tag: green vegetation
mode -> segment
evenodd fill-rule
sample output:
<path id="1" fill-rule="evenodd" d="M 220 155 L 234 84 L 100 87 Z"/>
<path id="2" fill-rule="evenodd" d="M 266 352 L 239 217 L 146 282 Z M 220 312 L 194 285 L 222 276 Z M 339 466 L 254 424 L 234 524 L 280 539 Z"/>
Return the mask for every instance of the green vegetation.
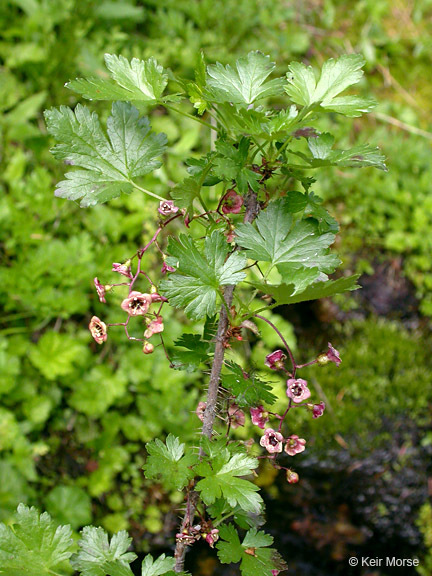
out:
<path id="1" fill-rule="evenodd" d="M 391 171 L 341 172 L 337 167 L 363 151 L 352 151 L 350 158 L 341 157 L 328 138 L 312 139 L 310 150 L 317 161 L 325 155 L 335 164 L 318 190 L 343 227 L 343 245 L 339 248 L 346 270 L 372 273 L 374 261 L 401 256 L 402 273 L 413 283 L 422 315 L 432 316 L 432 273 L 431 118 L 428 106 L 432 98 L 429 57 L 432 43 L 428 28 L 432 7 L 428 0 L 413 2 L 389 1 L 282 3 L 277 10 L 270 0 L 214 1 L 164 0 L 98 2 L 91 0 L 12 0 L 0 5 L 0 301 L 3 311 L 0 323 L 0 521 L 10 522 L 19 501 L 47 510 L 57 523 L 70 524 L 75 531 L 91 521 L 112 532 L 128 528 L 146 549 L 152 536 L 164 530 L 162 519 L 179 497 L 171 485 L 156 492 L 140 473 L 145 460 L 144 443 L 169 433 L 191 439 L 200 422 L 190 417 L 200 399 L 197 373 L 169 369 L 160 349 L 147 358 L 114 333 L 98 356 L 86 329 L 91 314 L 101 309 L 92 286 L 92 278 L 133 251 L 148 236 L 153 208 L 139 192 L 87 210 L 53 196 L 54 187 L 64 172 L 48 152 L 54 141 L 47 135 L 42 109 L 82 101 L 62 84 L 81 76 L 107 79 L 102 55 L 120 53 L 129 58 L 156 55 L 163 67 L 181 67 L 185 82 L 191 82 L 197 54 L 203 48 L 209 62 L 230 63 L 250 50 L 261 49 L 281 66 L 296 57 L 319 67 L 325 59 L 350 51 L 363 53 L 367 62 L 367 79 L 359 89 L 374 94 L 380 106 L 366 118 L 338 124 L 337 114 L 331 120 L 339 147 L 352 148 L 354 141 L 378 143 Z M 330 410 L 320 422 L 320 432 L 308 423 L 317 448 L 335 447 L 335 436 L 359 456 L 373 444 L 386 442 L 386 433 L 373 437 L 384 419 L 410 418 L 426 429 L 430 412 L 431 342 L 425 332 L 410 333 L 396 324 L 372 320 L 351 322 L 336 330 L 343 356 L 343 366 L 329 370 L 309 369 L 328 399 Z M 161 194 L 172 181 L 186 176 L 185 160 L 200 153 L 202 132 L 196 123 L 167 111 L 154 118 L 153 132 L 165 132 L 177 156 L 162 169 L 146 177 L 146 187 Z M 250 351 L 255 362 L 279 345 L 267 328 L 260 325 L 265 340 Z M 167 340 L 190 342 L 179 322 L 165 318 Z M 219 173 L 230 167 L 238 178 L 242 160 L 226 149 Z M 252 561 L 244 553 L 245 543 L 235 542 L 227 530 L 219 547 L 235 547 L 243 561 Z M 110 110 L 108 103 L 94 104 L 104 126 Z M 296 344 L 291 325 L 279 319 L 289 343 Z M 180 355 L 179 363 L 197 364 L 195 343 L 193 356 Z M 422 511 L 423 530 L 430 530 L 430 510 Z M 271 542 L 267 535 L 260 543 L 265 555 Z M 211 308 L 212 287 L 209 283 L 207 306 Z M 250 231 L 243 229 L 245 248 Z M 216 65 L 214 89 L 218 95 L 217 72 Z M 308 206 L 317 214 L 321 205 Z M 107 321 L 117 322 L 112 312 Z M 329 127 L 323 119 L 322 132 Z"/>

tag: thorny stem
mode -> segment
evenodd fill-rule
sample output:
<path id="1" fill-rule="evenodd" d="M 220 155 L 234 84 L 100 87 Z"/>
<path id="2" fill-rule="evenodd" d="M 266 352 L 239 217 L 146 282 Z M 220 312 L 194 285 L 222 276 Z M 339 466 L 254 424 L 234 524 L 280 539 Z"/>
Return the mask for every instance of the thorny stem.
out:
<path id="1" fill-rule="evenodd" d="M 232 284 L 225 287 L 224 296 L 225 304 L 221 306 L 218 327 L 216 337 L 215 349 L 208 388 L 206 407 L 203 417 L 203 424 L 201 434 L 208 438 L 212 438 L 219 388 L 220 376 L 224 358 L 226 333 L 229 326 L 228 311 L 232 303 L 235 288 Z M 190 490 L 187 496 L 187 505 L 186 512 L 182 521 L 180 532 L 186 528 L 193 522 L 198 500 L 198 495 L 194 490 Z M 259 208 L 256 193 L 250 190 L 245 202 L 246 210 L 244 222 L 251 222 L 256 218 Z M 177 541 L 174 555 L 175 559 L 175 573 L 183 572 L 186 550 L 186 546 L 185 542 Z M 200 448 L 200 457 L 204 456 Z"/>
<path id="2" fill-rule="evenodd" d="M 298 367 L 296 363 L 293 355 L 290 348 L 287 343 L 285 339 L 281 333 L 273 323 L 269 320 L 262 316 L 258 314 L 254 314 L 253 318 L 254 317 L 260 319 L 266 322 L 278 335 L 287 351 L 293 367 L 292 377 L 295 378 L 295 374 Z"/>

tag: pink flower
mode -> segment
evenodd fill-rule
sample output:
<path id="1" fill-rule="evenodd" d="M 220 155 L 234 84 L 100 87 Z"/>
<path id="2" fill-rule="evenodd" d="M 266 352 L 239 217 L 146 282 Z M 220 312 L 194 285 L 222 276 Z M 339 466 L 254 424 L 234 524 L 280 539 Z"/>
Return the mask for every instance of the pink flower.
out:
<path id="1" fill-rule="evenodd" d="M 132 276 L 130 267 L 131 263 L 129 259 L 127 262 L 123 264 L 119 263 L 113 263 L 112 266 L 112 271 L 120 274 L 129 278 L 133 277 Z"/>
<path id="2" fill-rule="evenodd" d="M 211 548 L 213 548 L 215 543 L 216 543 L 219 538 L 219 530 L 217 529 L 212 529 L 209 533 L 205 535 L 205 539 L 208 544 L 209 544 Z"/>
<path id="3" fill-rule="evenodd" d="M 161 270 L 161 274 L 165 275 L 168 272 L 175 272 L 175 268 L 171 266 L 166 264 L 164 261 Z"/>
<path id="4" fill-rule="evenodd" d="M 303 379 L 288 379 L 287 382 L 287 396 L 292 399 L 294 403 L 299 403 L 306 399 L 310 397 L 311 393 L 308 387 L 307 382 Z"/>
<path id="5" fill-rule="evenodd" d="M 278 453 L 282 452 L 282 443 L 284 439 L 282 435 L 271 428 L 267 428 L 265 431 L 264 436 L 261 437 L 260 441 L 260 445 L 266 448 L 267 451 L 272 454 L 274 453 Z"/>
<path id="6" fill-rule="evenodd" d="M 245 422 L 245 416 L 244 412 L 240 409 L 238 405 L 232 404 L 228 409 L 228 415 L 231 426 L 231 428 L 235 429 L 241 426 L 244 426 Z"/>
<path id="7" fill-rule="evenodd" d="M 317 361 L 319 365 L 323 366 L 331 362 L 335 363 L 338 368 L 342 361 L 340 357 L 340 353 L 328 342 L 328 349 L 327 353 L 324 353 L 317 357 Z"/>
<path id="8" fill-rule="evenodd" d="M 243 198 L 232 189 L 227 192 L 225 196 L 222 207 L 222 212 L 225 214 L 231 213 L 234 214 L 238 214 L 243 206 Z"/>
<path id="9" fill-rule="evenodd" d="M 342 363 L 339 352 L 330 344 L 332 343 L 328 343 L 328 349 L 327 356 L 330 362 L 333 362 L 338 366 Z"/>
<path id="10" fill-rule="evenodd" d="M 269 367 L 269 368 L 273 370 L 277 370 L 283 368 L 284 366 L 284 361 L 286 358 L 286 356 L 281 349 L 276 351 L 266 356 L 265 365 Z"/>
<path id="11" fill-rule="evenodd" d="M 146 314 L 151 303 L 152 303 L 152 299 L 151 295 L 134 291 L 132 291 L 127 298 L 123 300 L 121 304 L 121 308 L 126 311 L 129 315 L 133 316 L 142 315 Z"/>
<path id="12" fill-rule="evenodd" d="M 89 324 L 89 329 L 94 340 L 99 344 L 101 344 L 107 340 L 107 325 L 96 316 L 93 316 Z"/>
<path id="13" fill-rule="evenodd" d="M 143 343 L 143 353 L 147 355 L 153 353 L 154 349 L 154 348 L 153 344 L 147 341 Z"/>
<path id="14" fill-rule="evenodd" d="M 322 400 L 319 404 L 314 404 L 312 407 L 312 414 L 314 419 L 322 416 L 325 410 L 325 404 Z"/>
<path id="15" fill-rule="evenodd" d="M 258 426 L 262 429 L 264 429 L 266 424 L 267 423 L 269 419 L 269 415 L 267 411 L 265 411 L 262 405 L 261 405 L 256 408 L 250 408 L 251 419 L 253 424 Z"/>
<path id="16" fill-rule="evenodd" d="M 288 482 L 288 483 L 292 484 L 293 483 L 297 483 L 299 480 L 299 475 L 295 472 L 294 471 L 289 469 L 289 470 L 286 471 L 286 478 Z"/>
<path id="17" fill-rule="evenodd" d="M 148 339 L 149 338 L 153 335 L 159 333 L 161 333 L 164 329 L 163 319 L 160 315 L 156 319 L 151 321 L 148 326 L 144 333 L 144 338 Z"/>
<path id="18" fill-rule="evenodd" d="M 306 440 L 300 438 L 296 435 L 292 435 L 292 436 L 288 438 L 285 447 L 285 451 L 288 455 L 293 456 L 304 451 L 305 449 Z"/>
<path id="19" fill-rule="evenodd" d="M 97 277 L 94 278 L 94 283 L 100 303 L 106 303 L 105 295 L 106 291 L 106 290 L 105 286 L 101 284 Z"/>
<path id="20" fill-rule="evenodd" d="M 173 214 L 177 212 L 178 212 L 179 208 L 175 206 L 174 202 L 170 200 L 163 200 L 165 201 L 161 201 L 159 206 L 158 211 L 160 214 L 165 215 Z"/>
<path id="21" fill-rule="evenodd" d="M 272 570 L 271 571 L 271 576 L 278 576 L 280 572 L 280 570 L 274 569 Z"/>
<path id="22" fill-rule="evenodd" d="M 205 402 L 200 401 L 197 406 L 196 410 L 196 414 L 198 418 L 202 421 L 204 420 L 204 413 L 206 409 L 207 403 Z"/>

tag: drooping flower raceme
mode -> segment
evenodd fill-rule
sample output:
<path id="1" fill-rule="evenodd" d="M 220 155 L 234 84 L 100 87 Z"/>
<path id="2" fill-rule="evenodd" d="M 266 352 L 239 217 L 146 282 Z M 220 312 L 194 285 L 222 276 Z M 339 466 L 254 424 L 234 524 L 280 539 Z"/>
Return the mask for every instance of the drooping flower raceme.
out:
<path id="1" fill-rule="evenodd" d="M 282 444 L 284 439 L 282 434 L 276 431 L 271 428 L 267 428 L 265 431 L 264 436 L 261 437 L 260 441 L 260 445 L 266 448 L 269 453 L 273 454 L 282 452 Z"/>
<path id="2" fill-rule="evenodd" d="M 143 315 L 147 313 L 149 307 L 152 302 L 152 298 L 151 294 L 141 293 L 137 291 L 132 291 L 127 298 L 122 301 L 121 305 L 122 309 L 126 311 L 129 315 L 134 316 Z"/>
<path id="3" fill-rule="evenodd" d="M 94 340 L 99 344 L 101 344 L 107 340 L 107 327 L 105 323 L 96 316 L 93 316 L 89 324 L 89 329 Z"/>

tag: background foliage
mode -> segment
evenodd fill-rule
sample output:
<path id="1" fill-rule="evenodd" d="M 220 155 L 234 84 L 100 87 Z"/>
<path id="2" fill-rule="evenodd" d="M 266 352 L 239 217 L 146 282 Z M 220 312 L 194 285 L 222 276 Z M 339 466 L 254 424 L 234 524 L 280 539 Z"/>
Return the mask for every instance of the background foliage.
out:
<path id="1" fill-rule="evenodd" d="M 371 170 L 347 173 L 331 168 L 320 192 L 342 225 L 342 252 L 345 269 L 362 272 L 363 293 L 312 308 L 278 309 L 278 324 L 307 359 L 308 342 L 316 349 L 317 338 L 336 340 L 345 360 L 340 370 L 310 371 L 318 389 L 324 392 L 332 409 L 316 433 L 313 423 L 303 423 L 305 433 L 315 438 L 314 457 L 335 449 L 361 461 L 375 446 L 390 447 L 395 428 L 401 431 L 400 444 L 424 461 L 431 444 L 430 340 L 432 231 L 430 106 L 432 85 L 428 83 L 432 5 L 428 0 L 391 2 L 386 0 L 341 3 L 334 1 L 280 2 L 241 0 L 95 2 L 88 0 L 11 0 L 0 5 L 0 240 L 1 244 L 0 299 L 3 310 L 0 333 L 0 520 L 9 522 L 19 501 L 47 509 L 56 521 L 70 523 L 75 530 L 91 521 L 113 532 L 127 527 L 143 550 L 161 543 L 161 533 L 171 534 L 176 521 L 176 490 L 168 493 L 147 483 L 140 470 L 145 460 L 143 443 L 169 432 L 192 438 L 200 422 L 191 414 L 200 398 L 200 376 L 170 370 L 158 352 L 144 359 L 141 352 L 114 334 L 101 352 L 91 343 L 86 328 L 90 315 L 101 310 L 92 286 L 92 277 L 102 275 L 111 263 L 124 260 L 147 235 L 156 207 L 137 193 L 87 211 L 52 195 L 63 170 L 48 152 L 50 145 L 42 117 L 42 109 L 78 101 L 62 84 L 75 77 L 104 74 L 103 53 L 145 58 L 155 55 L 164 67 L 182 67 L 182 76 L 189 78 L 200 48 L 210 61 L 231 62 L 248 51 L 258 49 L 271 54 L 283 73 L 291 58 L 319 65 L 327 58 L 347 52 L 361 52 L 368 62 L 364 89 L 381 103 L 375 112 L 347 124 L 330 119 L 339 142 L 349 147 L 361 131 L 363 141 L 379 145 L 388 160 L 389 174 Z M 147 185 L 162 195 L 171 181 L 185 175 L 184 160 L 201 149 L 201 130 L 192 122 L 167 113 L 154 120 L 154 131 L 164 131 L 177 156 L 148 179 Z M 263 326 L 263 340 L 250 351 L 256 361 L 279 345 Z M 421 483 L 418 500 L 408 502 L 407 516 L 416 515 L 427 494 Z M 176 340 L 184 330 L 176 320 L 165 322 L 168 340 Z M 267 485 L 270 496 L 286 497 L 270 476 Z M 424 507 L 420 521 L 426 538 L 431 524 Z M 420 535 L 412 518 L 413 543 L 421 555 Z M 107 102 L 94 104 L 103 119 L 109 114 Z M 391 517 L 392 512 L 378 506 L 377 517 Z M 395 466 L 409 467 L 397 454 Z M 358 520 L 358 526 L 368 525 L 368 518 Z"/>

